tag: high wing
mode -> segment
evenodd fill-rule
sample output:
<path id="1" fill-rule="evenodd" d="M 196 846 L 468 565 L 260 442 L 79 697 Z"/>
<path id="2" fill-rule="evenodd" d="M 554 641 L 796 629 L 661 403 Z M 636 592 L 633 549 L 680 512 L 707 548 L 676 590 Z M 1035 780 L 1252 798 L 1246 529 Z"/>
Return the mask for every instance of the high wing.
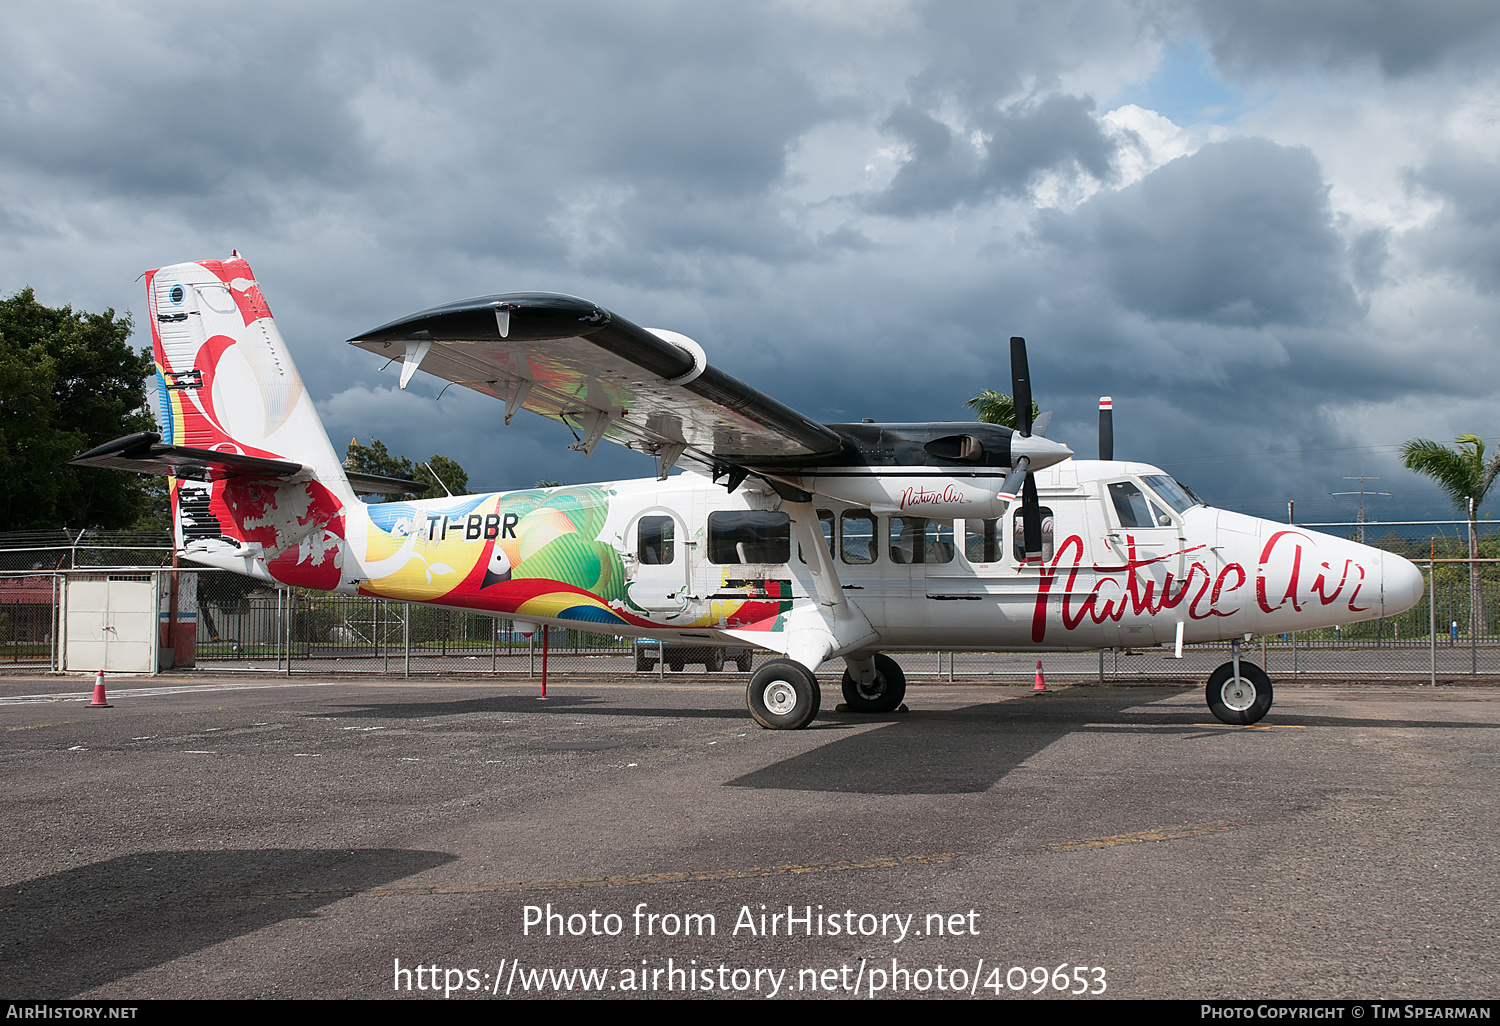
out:
<path id="1" fill-rule="evenodd" d="M 734 466 L 794 463 L 837 455 L 846 443 L 837 433 L 708 364 L 700 346 L 676 332 L 643 328 L 586 300 L 558 294 L 522 293 L 476 298 L 429 309 L 355 337 L 350 344 L 403 363 L 400 385 L 404 388 L 416 368 L 505 402 L 505 423 L 523 408 L 568 425 L 579 439 L 572 448 L 588 453 L 604 438 L 658 457 L 661 477 L 678 462 L 692 462 L 714 471 Z"/>

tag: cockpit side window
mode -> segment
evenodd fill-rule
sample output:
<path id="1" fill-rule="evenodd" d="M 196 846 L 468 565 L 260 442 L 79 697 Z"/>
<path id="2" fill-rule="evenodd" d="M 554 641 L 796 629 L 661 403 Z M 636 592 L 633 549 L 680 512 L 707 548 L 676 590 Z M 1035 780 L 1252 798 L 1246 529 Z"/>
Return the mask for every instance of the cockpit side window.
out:
<path id="1" fill-rule="evenodd" d="M 1144 478 L 1145 483 L 1155 492 L 1157 496 L 1179 513 L 1182 513 L 1201 502 L 1184 487 L 1172 478 L 1165 475 L 1152 475 Z"/>
<path id="2" fill-rule="evenodd" d="M 1108 490 L 1121 527 L 1140 529 L 1172 525 L 1170 517 L 1148 500 L 1140 488 L 1130 481 L 1109 483 Z"/>

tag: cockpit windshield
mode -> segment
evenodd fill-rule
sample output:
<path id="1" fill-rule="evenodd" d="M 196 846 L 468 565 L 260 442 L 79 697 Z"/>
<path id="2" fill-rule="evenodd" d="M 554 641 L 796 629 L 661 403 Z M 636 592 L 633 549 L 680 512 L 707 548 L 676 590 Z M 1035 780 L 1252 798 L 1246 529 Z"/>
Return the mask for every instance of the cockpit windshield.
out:
<path id="1" fill-rule="evenodd" d="M 1182 513 L 1194 505 L 1205 504 L 1187 488 L 1166 475 L 1145 476 L 1143 479 L 1163 501 L 1177 512 Z"/>

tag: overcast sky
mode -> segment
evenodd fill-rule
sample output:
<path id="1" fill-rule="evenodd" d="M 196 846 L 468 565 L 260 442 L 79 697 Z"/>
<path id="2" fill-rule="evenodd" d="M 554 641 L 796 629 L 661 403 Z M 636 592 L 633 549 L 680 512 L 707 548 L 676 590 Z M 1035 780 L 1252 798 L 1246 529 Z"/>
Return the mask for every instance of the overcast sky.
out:
<path id="1" fill-rule="evenodd" d="M 0 293 L 32 284 L 45 304 L 143 311 L 142 269 L 239 251 L 249 259 L 337 446 L 374 437 L 417 459 L 439 452 L 463 462 L 476 489 L 647 476 L 649 460 L 606 444 L 584 459 L 564 428 L 526 414 L 504 429 L 498 404 L 421 374 L 400 394 L 393 368 L 343 343 L 355 334 L 434 303 L 522 289 L 580 294 L 636 322 L 690 334 L 719 366 L 820 421 L 967 419 L 963 402 L 982 387 L 1010 390 L 1005 339 L 1027 336 L 1036 397 L 1055 414 L 1050 435 L 1093 457 L 1098 395 L 1116 398 L 1116 456 L 1161 464 L 1214 504 L 1279 518 L 1296 498 L 1299 520 L 1353 519 L 1358 500 L 1329 497 L 1368 477 L 1370 519 L 1453 515 L 1430 485 L 1401 468 L 1394 448 L 1409 437 L 1500 436 L 1495 340 L 1500 320 L 1500 6 L 1491 0 L 1159 0 L 918 2 L 854 0 L 702 2 L 81 4 L 8 2 L 0 44 Z"/>

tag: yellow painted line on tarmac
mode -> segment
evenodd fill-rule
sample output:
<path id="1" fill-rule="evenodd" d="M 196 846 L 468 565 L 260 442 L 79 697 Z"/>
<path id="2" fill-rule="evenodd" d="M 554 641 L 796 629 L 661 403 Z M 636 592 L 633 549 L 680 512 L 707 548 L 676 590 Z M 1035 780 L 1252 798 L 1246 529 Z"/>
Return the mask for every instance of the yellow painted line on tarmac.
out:
<path id="1" fill-rule="evenodd" d="M 1044 850 L 1059 851 L 1074 851 L 1123 845 L 1136 843 L 1155 842 L 1200 836 L 1233 830 L 1243 824 L 1239 821 L 1230 820 L 1137 832 L 1047 845 Z"/>
<path id="2" fill-rule="evenodd" d="M 351 896 L 389 897 L 531 891 L 575 890 L 677 883 L 745 879 L 774 876 L 812 874 L 944 864 L 967 853 L 965 852 L 886 857 L 819 863 L 693 871 L 514 881 L 476 882 L 362 889 L 316 889 L 247 895 L 252 898 L 273 899 L 294 899 Z"/>

